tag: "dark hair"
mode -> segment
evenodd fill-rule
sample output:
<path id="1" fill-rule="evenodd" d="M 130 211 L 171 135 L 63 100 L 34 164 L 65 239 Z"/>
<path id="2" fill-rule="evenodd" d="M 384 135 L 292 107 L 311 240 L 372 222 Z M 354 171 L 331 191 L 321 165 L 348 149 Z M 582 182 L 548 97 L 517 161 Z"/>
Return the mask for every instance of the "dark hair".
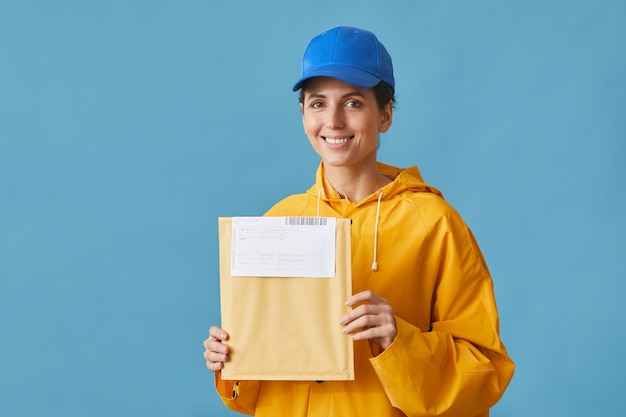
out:
<path id="1" fill-rule="evenodd" d="M 375 96 L 378 105 L 381 110 L 392 100 L 394 107 L 396 101 L 393 88 L 387 83 L 381 80 L 378 84 L 371 88 Z M 304 104 L 304 91 L 309 83 L 310 79 L 309 79 L 302 82 L 301 87 L 299 94 L 299 100 L 300 104 Z"/>
<path id="2" fill-rule="evenodd" d="M 387 83 L 382 81 L 375 85 L 372 89 L 375 95 L 378 105 L 381 110 L 391 101 L 393 106 L 395 106 L 396 99 L 395 97 L 393 88 Z"/>

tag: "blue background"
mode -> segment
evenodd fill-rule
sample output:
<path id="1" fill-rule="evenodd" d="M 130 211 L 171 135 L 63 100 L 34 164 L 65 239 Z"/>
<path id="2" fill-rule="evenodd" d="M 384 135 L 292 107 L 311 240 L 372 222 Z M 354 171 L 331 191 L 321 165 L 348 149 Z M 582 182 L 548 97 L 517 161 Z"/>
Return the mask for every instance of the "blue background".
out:
<path id="1" fill-rule="evenodd" d="M 56 1 L 0 0 L 0 416 L 230 416 L 212 388 L 212 376 L 205 368 L 202 343 L 210 324 L 219 323 L 217 244 L 217 216 L 260 215 L 278 199 L 310 187 L 318 161 L 302 131 L 297 96 L 289 90 L 299 73 L 301 55 L 311 37 L 335 25 L 352 25 L 375 31 L 394 58 L 398 91 L 394 125 L 383 138 L 379 159 L 400 166 L 418 164 L 428 183 L 440 188 L 474 231 L 492 271 L 501 318 L 502 336 L 517 366 L 515 378 L 492 416 L 624 416 L 623 387 L 626 314 L 620 303 L 626 293 L 626 191 L 626 1 L 434 1 L 320 0 L 316 2 L 234 0 L 230 1 Z"/>

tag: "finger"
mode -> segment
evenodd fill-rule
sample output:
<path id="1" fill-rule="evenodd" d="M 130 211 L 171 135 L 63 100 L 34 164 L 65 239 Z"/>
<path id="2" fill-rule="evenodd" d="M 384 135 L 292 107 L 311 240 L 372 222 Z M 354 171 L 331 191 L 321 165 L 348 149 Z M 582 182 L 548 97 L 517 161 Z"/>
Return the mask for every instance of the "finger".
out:
<path id="1" fill-rule="evenodd" d="M 227 353 L 223 353 L 210 350 L 210 348 L 204 352 L 204 356 L 206 363 L 208 369 L 213 372 L 217 372 L 223 369 L 224 363 L 229 360 L 229 356 Z M 214 345 L 218 342 L 213 342 Z"/>
<path id="2" fill-rule="evenodd" d="M 350 333 L 350 337 L 354 340 L 373 339 L 376 341 L 379 340 L 387 339 L 391 341 L 396 337 L 397 331 L 396 326 L 390 323 L 388 323 L 378 326 L 367 326 L 355 329 L 354 332 Z"/>
<path id="3" fill-rule="evenodd" d="M 363 304 L 347 312 L 340 320 L 340 324 L 345 326 L 363 316 L 369 313 L 369 304 Z"/>
<path id="4" fill-rule="evenodd" d="M 206 366 L 209 371 L 214 372 L 218 372 L 222 370 L 223 368 L 223 363 L 220 363 L 206 362 Z"/>
<path id="5" fill-rule="evenodd" d="M 360 331 L 364 328 L 368 327 L 368 326 L 372 327 L 371 321 L 366 317 L 359 317 L 345 324 L 342 330 L 344 334 L 349 334 Z"/>
<path id="6" fill-rule="evenodd" d="M 216 326 L 211 326 L 210 330 L 209 331 L 209 336 L 213 338 L 215 340 L 222 341 L 227 340 L 228 336 L 228 334 L 222 329 Z"/>
<path id="7" fill-rule="evenodd" d="M 357 319 L 364 316 L 389 316 L 387 320 L 395 320 L 393 317 L 393 311 L 390 305 L 386 304 L 362 304 L 345 314 L 340 320 L 340 324 L 347 325 Z"/>
<path id="8" fill-rule="evenodd" d="M 224 354 L 229 354 L 229 347 L 220 340 L 216 339 L 212 336 L 204 341 L 203 345 L 207 351 L 219 353 Z"/>
<path id="9" fill-rule="evenodd" d="M 204 356 L 206 361 L 212 363 L 219 362 L 223 362 L 221 363 L 228 361 L 228 354 L 220 352 L 210 351 L 206 350 L 208 351 L 205 351 Z"/>
<path id="10" fill-rule="evenodd" d="M 211 337 L 210 337 L 204 341 L 203 344 L 207 352 L 212 352 L 220 353 L 224 354 L 228 354 L 230 349 L 227 345 L 218 340 L 215 340 Z"/>
<path id="11" fill-rule="evenodd" d="M 358 293 L 352 296 L 344 303 L 348 306 L 353 306 L 361 303 L 382 304 L 386 304 L 387 302 L 386 300 L 369 290 L 367 290 Z"/>
<path id="12" fill-rule="evenodd" d="M 224 366 L 224 363 L 222 362 L 211 362 L 207 361 L 206 364 L 207 368 L 211 371 L 214 372 L 218 372 L 222 370 Z"/>
<path id="13" fill-rule="evenodd" d="M 349 335 L 354 340 L 358 340 L 379 339 L 384 338 L 389 336 L 385 334 L 381 327 L 373 327 L 369 328 L 365 328 L 362 330 Z"/>
<path id="14" fill-rule="evenodd" d="M 387 339 L 391 341 L 395 338 L 397 331 L 395 323 L 387 322 L 374 326 L 370 325 L 361 325 L 355 321 L 354 327 L 351 326 L 344 328 L 344 332 L 350 335 L 353 340 L 374 339 Z"/>
<path id="15" fill-rule="evenodd" d="M 395 318 L 389 316 L 385 314 L 363 314 L 355 317 L 351 320 L 345 322 L 343 330 L 344 333 L 351 333 L 363 329 L 379 327 L 387 325 L 392 324 Z"/>

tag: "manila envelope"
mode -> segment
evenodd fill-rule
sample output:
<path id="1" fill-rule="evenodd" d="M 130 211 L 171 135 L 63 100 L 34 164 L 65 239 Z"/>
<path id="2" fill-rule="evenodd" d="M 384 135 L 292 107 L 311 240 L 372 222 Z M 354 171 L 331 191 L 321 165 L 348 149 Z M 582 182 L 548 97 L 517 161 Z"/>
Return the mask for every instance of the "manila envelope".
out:
<path id="1" fill-rule="evenodd" d="M 220 373 L 223 380 L 354 380 L 353 340 L 343 332 L 339 320 L 348 310 L 344 303 L 351 294 L 351 268 L 350 219 L 336 219 L 336 276 L 331 278 L 243 277 L 231 277 L 232 218 L 219 218 L 220 292 L 222 327 L 230 336 L 225 342 L 231 349 L 230 359 Z"/>

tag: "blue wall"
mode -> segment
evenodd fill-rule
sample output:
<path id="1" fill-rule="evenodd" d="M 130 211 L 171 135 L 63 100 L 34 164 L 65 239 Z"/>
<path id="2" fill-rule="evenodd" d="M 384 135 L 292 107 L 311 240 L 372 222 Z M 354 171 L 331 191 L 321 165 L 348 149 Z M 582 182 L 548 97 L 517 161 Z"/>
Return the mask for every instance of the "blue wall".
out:
<path id="1" fill-rule="evenodd" d="M 272 1 L 56 1 L 0 0 L 0 416 L 231 416 L 216 396 L 201 353 L 209 324 L 219 323 L 217 247 L 217 216 L 262 214 L 274 201 L 310 186 L 318 161 L 302 131 L 296 95 L 289 90 L 299 71 L 301 55 L 310 37 L 340 23 L 374 30 L 395 59 L 398 92 L 394 126 L 384 137 L 379 159 L 398 166 L 419 165 L 427 181 L 441 189 L 475 232 L 493 274 L 501 317 L 502 336 L 517 365 L 516 377 L 492 416 L 624 416 L 623 386 L 626 313 L 619 303 L 626 293 L 626 191 L 626 30 L 625 1 L 353 1 L 321 0 L 316 2 Z"/>

